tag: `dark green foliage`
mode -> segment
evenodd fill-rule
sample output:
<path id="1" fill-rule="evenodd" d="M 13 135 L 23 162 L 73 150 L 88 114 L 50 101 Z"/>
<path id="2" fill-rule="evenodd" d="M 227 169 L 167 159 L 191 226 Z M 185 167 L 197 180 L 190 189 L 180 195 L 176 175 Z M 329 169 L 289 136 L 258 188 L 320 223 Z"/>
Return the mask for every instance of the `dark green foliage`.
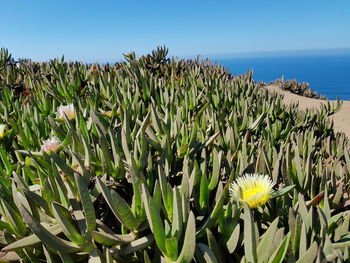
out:
<path id="1" fill-rule="evenodd" d="M 167 58 L 167 48 L 159 48 L 151 54 L 138 59 L 133 52 L 125 56 L 126 61 L 113 66 L 89 65 L 53 60 L 48 63 L 22 63 L 19 68 L 9 65 L 0 67 L 0 112 L 2 123 L 7 125 L 6 135 L 0 140 L 0 230 L 3 261 L 11 254 L 25 262 L 149 262 L 248 262 L 340 262 L 349 260 L 349 197 L 348 193 L 350 164 L 348 139 L 342 134 L 335 134 L 332 125 L 326 118 L 339 107 L 330 104 L 319 112 L 299 112 L 296 106 L 284 107 L 280 96 L 270 95 L 267 90 L 256 85 L 250 74 L 234 77 L 221 67 L 198 60 L 183 61 Z M 252 210 L 247 206 L 241 207 L 228 196 L 230 183 L 245 172 L 263 173 L 272 177 L 277 190 L 294 185 L 294 189 L 281 190 L 266 206 Z M 40 150 L 43 140 L 56 136 L 62 142 L 59 150 L 46 153 Z M 73 103 L 76 117 L 57 119 L 57 107 Z"/>

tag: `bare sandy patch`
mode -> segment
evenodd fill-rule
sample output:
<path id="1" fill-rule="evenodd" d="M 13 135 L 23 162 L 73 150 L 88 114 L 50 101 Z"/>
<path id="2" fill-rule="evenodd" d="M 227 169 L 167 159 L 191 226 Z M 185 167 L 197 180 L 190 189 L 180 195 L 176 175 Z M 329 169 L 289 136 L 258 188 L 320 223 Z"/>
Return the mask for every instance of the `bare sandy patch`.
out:
<path id="1" fill-rule="evenodd" d="M 287 91 L 282 90 L 277 86 L 267 86 L 268 90 L 281 94 L 283 94 L 283 102 L 287 105 L 298 103 L 301 110 L 312 109 L 320 109 L 321 105 L 327 103 L 327 101 L 300 96 Z M 329 117 L 334 121 L 334 127 L 335 131 L 345 133 L 350 139 L 350 101 L 343 101 L 342 108 L 336 113 Z M 336 103 L 336 101 L 329 101 Z"/>

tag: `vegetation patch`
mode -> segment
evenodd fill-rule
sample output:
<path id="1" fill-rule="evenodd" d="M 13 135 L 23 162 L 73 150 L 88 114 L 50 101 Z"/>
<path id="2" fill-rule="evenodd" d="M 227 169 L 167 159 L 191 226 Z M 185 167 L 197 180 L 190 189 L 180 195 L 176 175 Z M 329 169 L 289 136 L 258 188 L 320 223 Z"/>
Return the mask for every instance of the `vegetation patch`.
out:
<path id="1" fill-rule="evenodd" d="M 327 100 L 326 96 L 319 94 L 313 90 L 309 88 L 309 83 L 304 82 L 300 83 L 296 80 L 295 79 L 291 80 L 288 80 L 278 79 L 273 82 L 269 84 L 274 85 L 275 85 L 279 87 L 283 90 L 288 91 L 295 94 L 306 97 L 318 99 Z"/>
<path id="2" fill-rule="evenodd" d="M 46 63 L 10 63 L 10 56 L 4 48 L 0 54 L 0 215 L 0 261 L 37 262 L 286 262 L 349 262 L 349 190 L 350 167 L 349 142 L 344 134 L 336 134 L 328 118 L 340 105 L 325 104 L 319 112 L 309 111 L 299 112 L 296 105 L 286 108 L 280 95 L 273 95 L 253 82 L 251 74 L 234 77 L 222 67 L 198 60 L 177 60 L 167 58 L 167 49 L 159 48 L 149 55 L 138 58 L 132 53 L 125 55 L 125 61 L 113 65 L 87 65 L 55 59 Z"/>

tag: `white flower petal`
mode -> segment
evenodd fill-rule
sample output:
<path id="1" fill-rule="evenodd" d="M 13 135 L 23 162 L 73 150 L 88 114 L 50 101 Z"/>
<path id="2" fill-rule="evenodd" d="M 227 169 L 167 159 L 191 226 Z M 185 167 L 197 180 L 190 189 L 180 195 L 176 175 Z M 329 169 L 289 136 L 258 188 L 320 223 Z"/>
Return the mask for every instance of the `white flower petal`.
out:
<path id="1" fill-rule="evenodd" d="M 43 141 L 43 143 L 41 147 L 41 150 L 47 152 L 52 152 L 50 151 L 56 152 L 60 146 L 61 145 L 61 141 L 57 138 L 55 137 L 51 137 L 53 138 Z"/>
<path id="2" fill-rule="evenodd" d="M 75 117 L 75 111 L 74 106 L 72 103 L 67 105 L 62 105 L 57 108 L 57 116 L 58 118 L 63 120 L 65 115 L 68 119 L 74 119 Z"/>

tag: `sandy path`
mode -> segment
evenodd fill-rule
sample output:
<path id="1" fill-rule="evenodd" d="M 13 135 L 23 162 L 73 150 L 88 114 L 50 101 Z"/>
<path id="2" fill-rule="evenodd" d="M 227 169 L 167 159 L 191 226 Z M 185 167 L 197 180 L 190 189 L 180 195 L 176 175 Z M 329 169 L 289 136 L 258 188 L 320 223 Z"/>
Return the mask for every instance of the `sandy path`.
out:
<path id="1" fill-rule="evenodd" d="M 322 103 L 323 104 L 327 102 L 323 100 L 314 99 L 301 96 L 294 94 L 290 92 L 281 90 L 278 86 L 267 86 L 268 89 L 274 92 L 280 93 L 284 95 L 283 101 L 287 105 L 294 103 L 299 103 L 299 107 L 302 111 L 308 108 L 312 108 L 319 109 Z M 345 133 L 350 139 L 350 101 L 344 101 L 341 110 L 336 113 L 330 117 L 334 122 L 334 127 L 335 131 Z"/>

